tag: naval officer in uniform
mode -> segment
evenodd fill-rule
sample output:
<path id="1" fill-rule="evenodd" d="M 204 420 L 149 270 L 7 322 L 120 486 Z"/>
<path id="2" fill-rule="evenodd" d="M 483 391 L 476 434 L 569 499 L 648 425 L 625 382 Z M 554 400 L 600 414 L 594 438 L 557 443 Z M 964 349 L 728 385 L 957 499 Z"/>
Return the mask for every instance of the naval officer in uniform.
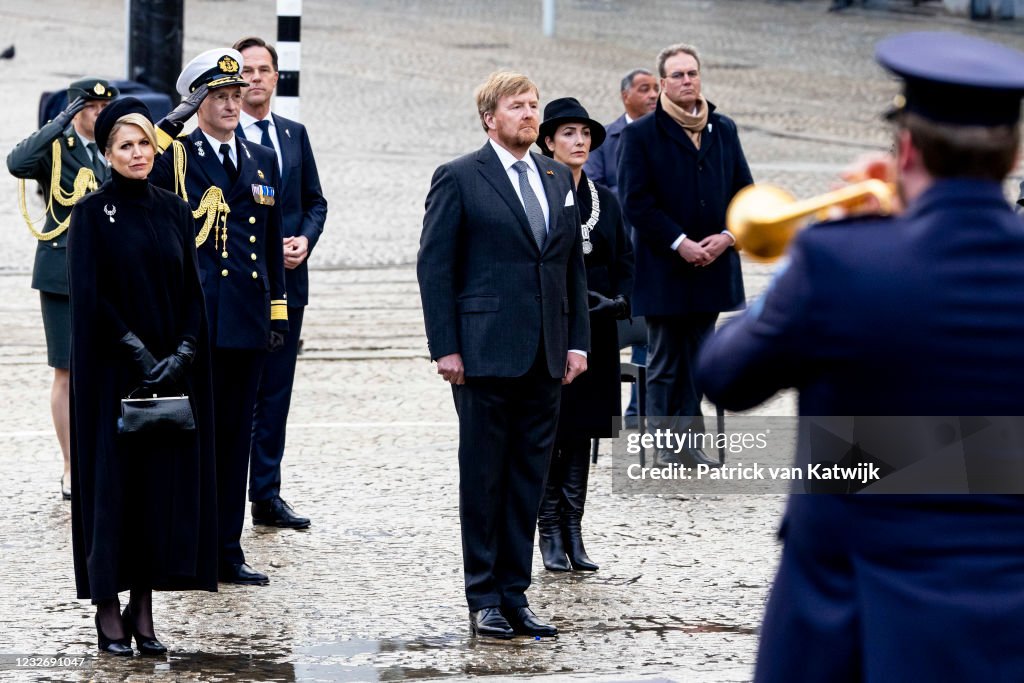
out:
<path id="1" fill-rule="evenodd" d="M 802 232 L 789 250 L 789 261 L 758 304 L 722 329 L 702 350 L 698 377 L 705 394 L 718 405 L 738 410 L 755 406 L 786 386 L 798 388 L 801 416 L 1024 416 L 1024 224 L 1004 197 L 1002 182 L 1014 166 L 1020 141 L 1019 121 L 1024 84 L 1024 52 L 954 33 L 919 32 L 888 37 L 877 46 L 877 61 L 905 81 L 894 112 L 895 181 L 906 209 L 896 218 L 862 217 L 815 226 Z M 762 627 L 755 681 L 1024 681 L 1024 652 L 1019 643 L 1024 614 L 1024 497 L 1017 495 L 793 495 L 779 531 L 785 545 Z M 813 443 L 811 430 L 801 430 L 801 448 Z"/>
<path id="2" fill-rule="evenodd" d="M 172 115 L 174 127 L 161 122 L 164 132 L 179 125 L 192 108 L 197 111 L 198 129 L 172 142 L 155 164 L 151 182 L 180 193 L 196 213 L 196 242 L 201 278 L 210 325 L 217 460 L 219 533 L 219 572 L 221 582 L 266 586 L 269 577 L 248 565 L 239 542 L 243 524 L 253 413 L 259 380 L 267 352 L 281 348 L 287 329 L 280 205 L 274 200 L 281 181 L 275 152 L 234 135 L 242 105 L 242 55 L 229 47 L 204 52 L 186 65 L 177 82 L 177 91 L 187 98 Z M 201 98 L 203 87 L 209 92 Z"/>
<path id="3" fill-rule="evenodd" d="M 288 303 L 289 328 L 284 348 L 268 357 L 261 379 L 254 418 L 250 463 L 250 495 L 253 524 L 298 529 L 310 527 L 310 520 L 295 513 L 281 495 L 281 466 L 284 455 L 286 427 L 292 392 L 303 316 L 309 293 L 307 260 L 323 231 L 327 213 L 327 202 L 322 191 L 316 164 L 305 125 L 271 112 L 271 98 L 278 82 L 278 58 L 276 48 L 257 37 L 246 37 L 233 45 L 244 57 L 242 76 L 250 85 L 244 90 L 242 110 L 236 136 L 263 145 L 274 151 L 281 168 L 281 187 L 276 199 L 281 206 L 284 262 Z"/>
<path id="4" fill-rule="evenodd" d="M 7 156 L 8 172 L 22 180 L 36 180 L 42 189 L 46 210 L 44 223 L 40 231 L 25 210 L 24 184 L 20 189 L 24 217 L 33 235 L 38 239 L 31 286 L 39 291 L 47 347 L 48 365 L 55 369 L 51 393 L 51 411 L 56 433 L 63 454 L 64 468 L 60 483 L 61 493 L 66 500 L 71 498 L 70 463 L 69 373 L 71 326 L 66 254 L 67 230 L 73 205 L 85 194 L 95 189 L 107 179 L 108 171 L 103 152 L 97 149 L 94 139 L 94 125 L 99 114 L 119 92 L 102 79 L 86 78 L 70 84 L 67 91 L 68 106 L 52 120 L 17 145 Z"/>

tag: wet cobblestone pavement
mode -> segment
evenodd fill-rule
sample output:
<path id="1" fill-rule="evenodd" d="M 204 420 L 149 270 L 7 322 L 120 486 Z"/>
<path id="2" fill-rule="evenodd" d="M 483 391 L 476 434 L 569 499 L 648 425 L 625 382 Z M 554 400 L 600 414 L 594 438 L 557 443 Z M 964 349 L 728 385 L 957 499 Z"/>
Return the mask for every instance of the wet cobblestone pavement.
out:
<path id="1" fill-rule="evenodd" d="M 830 15 L 825 1 L 775 2 L 756 0 L 560 0 L 557 39 L 540 35 L 540 3 L 305 0 L 303 29 L 302 118 L 308 125 L 331 209 L 327 229 L 316 251 L 290 424 L 283 496 L 314 523 L 307 532 L 254 529 L 247 522 L 242 541 L 251 563 L 272 577 L 268 588 L 224 586 L 219 593 L 159 593 L 154 598 L 157 634 L 172 649 L 168 659 L 97 659 L 91 605 L 74 599 L 68 505 L 58 498 L 59 454 L 49 421 L 49 387 L 37 295 L 28 286 L 34 244 L 18 216 L 15 180 L 0 178 L 0 220 L 6 237 L 0 259 L 0 464 L 4 513 L 0 518 L 0 680 L 326 681 L 529 676 L 589 680 L 744 681 L 751 677 L 760 615 L 777 559 L 775 532 L 783 502 L 780 496 L 614 495 L 607 444 L 592 474 L 585 529 L 591 555 L 602 567 L 593 575 L 546 573 L 536 556 L 531 605 L 563 631 L 557 640 L 492 643 L 469 639 L 462 588 L 457 496 L 456 427 L 450 392 L 427 361 L 413 265 L 429 176 L 436 164 L 483 144 L 471 97 L 473 87 L 498 66 L 518 67 L 537 79 L 543 99 L 576 95 L 599 121 L 618 116 L 617 79 L 631 67 L 651 64 L 660 46 L 682 40 L 695 43 L 703 53 L 706 95 L 736 121 L 756 180 L 780 183 L 801 197 L 827 190 L 840 167 L 858 153 L 888 145 L 877 116 L 896 89 L 871 60 L 873 42 L 892 31 L 931 28 L 971 31 L 1022 47 L 1024 22 L 975 25 L 932 9 L 908 13 L 858 9 Z M 19 56 L 0 63 L 0 90 L 6 102 L 0 144 L 5 153 L 34 127 L 38 91 L 61 87 L 84 71 L 116 78 L 123 70 L 123 0 L 51 0 L 45 3 L 0 2 L 0 47 L 15 42 Z M 189 0 L 186 10 L 186 57 L 250 32 L 274 38 L 274 3 L 269 0 Z M 19 668 L 17 658 L 31 655 L 85 657 L 81 668 Z M 771 268 L 745 264 L 749 296 L 763 290 Z M 793 396 L 779 396 L 765 407 L 765 414 L 793 414 Z"/>

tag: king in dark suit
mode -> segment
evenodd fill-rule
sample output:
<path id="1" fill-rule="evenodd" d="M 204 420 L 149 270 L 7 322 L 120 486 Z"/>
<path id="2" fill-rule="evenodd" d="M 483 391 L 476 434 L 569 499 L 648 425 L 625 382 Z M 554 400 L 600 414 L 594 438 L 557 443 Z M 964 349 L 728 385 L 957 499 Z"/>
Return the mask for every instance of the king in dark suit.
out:
<path id="1" fill-rule="evenodd" d="M 271 98 L 278 80 L 278 61 L 276 49 L 257 36 L 238 40 L 233 47 L 243 55 L 242 77 L 250 84 L 244 91 L 243 107 L 235 136 L 266 147 L 274 152 L 281 168 L 281 186 L 276 196 L 281 208 L 284 262 L 288 309 L 288 330 L 283 348 L 267 358 L 260 381 L 254 416 L 250 462 L 249 495 L 254 524 L 300 529 L 310 527 L 310 520 L 295 513 L 281 497 L 281 465 L 284 455 L 286 430 L 304 311 L 308 301 L 308 258 L 323 231 L 327 213 L 327 202 L 322 191 L 316 164 L 305 125 L 270 112 Z"/>
<path id="2" fill-rule="evenodd" d="M 525 593 L 531 582 L 532 548 L 539 504 L 556 433 L 561 386 L 585 370 L 589 338 L 585 274 L 573 180 L 567 167 L 528 151 L 538 136 L 539 108 L 537 87 L 523 75 L 499 71 L 477 90 L 478 113 L 490 140 L 479 150 L 437 168 L 427 198 L 417 269 L 430 355 L 442 377 L 452 385 L 459 426 L 460 511 L 466 592 L 473 634 L 509 639 L 515 634 L 553 636 L 558 630 L 538 620 L 529 608 Z"/>
<path id="3" fill-rule="evenodd" d="M 189 96 L 204 86 L 210 92 L 198 107 L 198 128 L 175 143 L 157 159 L 150 181 L 171 191 L 181 191 L 196 215 L 197 251 L 211 337 L 217 464 L 220 581 L 251 585 L 266 585 L 270 579 L 247 564 L 239 542 L 243 524 L 253 413 L 258 384 L 267 351 L 281 348 L 288 328 L 283 261 L 280 205 L 276 200 L 281 181 L 275 153 L 234 135 L 242 102 L 241 55 L 231 48 L 206 51 L 187 65 L 178 80 L 178 91 Z"/>
<path id="4" fill-rule="evenodd" d="M 1024 416 L 1024 225 L 1004 197 L 1001 184 L 1014 165 L 1020 138 L 1018 123 L 1024 84 L 1024 53 L 954 33 L 913 33 L 890 37 L 877 46 L 878 61 L 906 81 L 893 116 L 896 127 L 896 179 L 906 210 L 894 218 L 861 217 L 815 226 L 802 232 L 790 249 L 788 263 L 756 306 L 721 330 L 702 351 L 699 378 L 708 398 L 729 409 L 749 409 L 785 387 L 798 388 L 801 416 Z M 1018 495 L 918 495 L 795 495 L 790 498 L 780 532 L 785 544 L 761 633 L 755 681 L 1024 681 L 1024 652 L 1019 643 L 1024 614 L 1024 499 Z M 802 428 L 800 450 L 810 449 L 814 434 Z M 970 453 L 961 441 L 965 470 L 974 467 Z M 1024 453 L 1000 450 L 1020 464 Z"/>

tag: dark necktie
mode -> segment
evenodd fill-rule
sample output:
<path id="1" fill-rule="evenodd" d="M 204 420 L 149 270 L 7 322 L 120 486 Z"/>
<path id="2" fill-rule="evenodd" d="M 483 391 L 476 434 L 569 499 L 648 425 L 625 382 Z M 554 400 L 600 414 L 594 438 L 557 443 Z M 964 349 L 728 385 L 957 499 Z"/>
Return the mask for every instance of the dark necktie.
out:
<path id="1" fill-rule="evenodd" d="M 223 166 L 228 176 L 231 183 L 233 184 L 237 178 L 238 174 L 237 168 L 231 159 L 230 153 L 231 145 L 227 143 L 220 144 L 219 150 L 223 159 Z"/>
<path id="2" fill-rule="evenodd" d="M 87 148 L 91 155 L 91 161 L 90 165 L 96 178 L 98 184 L 102 184 L 106 178 L 106 167 L 101 157 L 97 146 L 95 142 L 88 142 Z"/>
<path id="3" fill-rule="evenodd" d="M 256 122 L 256 125 L 261 129 L 262 133 L 260 141 L 260 144 L 271 149 L 275 149 L 269 133 L 270 120 L 261 120 Z"/>
<path id="4" fill-rule="evenodd" d="M 519 175 L 519 184 L 524 206 L 533 236 L 539 248 L 543 249 L 546 238 L 546 227 L 542 208 L 539 201 L 530 184 L 527 175 L 529 168 L 525 162 L 521 160 L 512 165 Z"/>

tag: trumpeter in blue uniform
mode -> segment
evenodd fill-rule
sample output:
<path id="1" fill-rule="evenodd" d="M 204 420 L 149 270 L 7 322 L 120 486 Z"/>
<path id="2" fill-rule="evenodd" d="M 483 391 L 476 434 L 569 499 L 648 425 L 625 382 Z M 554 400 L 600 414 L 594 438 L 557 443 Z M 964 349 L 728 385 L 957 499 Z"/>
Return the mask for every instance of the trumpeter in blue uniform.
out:
<path id="1" fill-rule="evenodd" d="M 986 41 L 950 33 L 910 33 L 891 37 L 878 44 L 876 58 L 906 84 L 894 111 L 896 179 L 906 209 L 893 218 L 857 218 L 816 226 L 802 232 L 790 249 L 788 263 L 756 306 L 720 331 L 701 351 L 699 378 L 708 398 L 729 409 L 747 409 L 786 387 L 798 388 L 800 415 L 1024 416 L 1024 225 L 1004 196 L 1001 184 L 1014 165 L 1019 142 L 1020 99 L 1024 90 L 1024 54 Z M 1024 650 L 1019 645 L 1024 608 L 1024 496 L 930 494 L 897 496 L 795 495 L 790 498 L 780 533 L 785 545 L 762 628 L 756 675 L 757 681 L 1024 681 Z"/>
<path id="2" fill-rule="evenodd" d="M 189 202 L 196 220 L 199 266 L 210 326 L 217 459 L 220 581 L 249 585 L 266 585 L 269 577 L 248 565 L 239 543 L 243 522 L 254 403 L 261 371 L 268 351 L 280 349 L 287 331 L 287 311 L 281 237 L 281 216 L 276 194 L 281 182 L 275 152 L 234 135 L 242 103 L 241 88 L 247 85 L 241 77 L 242 56 L 231 48 L 207 50 L 185 66 L 176 87 L 187 99 L 159 125 L 165 133 L 180 125 L 183 120 L 197 110 L 198 126 L 190 135 L 174 140 L 157 161 L 152 178 L 155 184 L 179 192 Z"/>

